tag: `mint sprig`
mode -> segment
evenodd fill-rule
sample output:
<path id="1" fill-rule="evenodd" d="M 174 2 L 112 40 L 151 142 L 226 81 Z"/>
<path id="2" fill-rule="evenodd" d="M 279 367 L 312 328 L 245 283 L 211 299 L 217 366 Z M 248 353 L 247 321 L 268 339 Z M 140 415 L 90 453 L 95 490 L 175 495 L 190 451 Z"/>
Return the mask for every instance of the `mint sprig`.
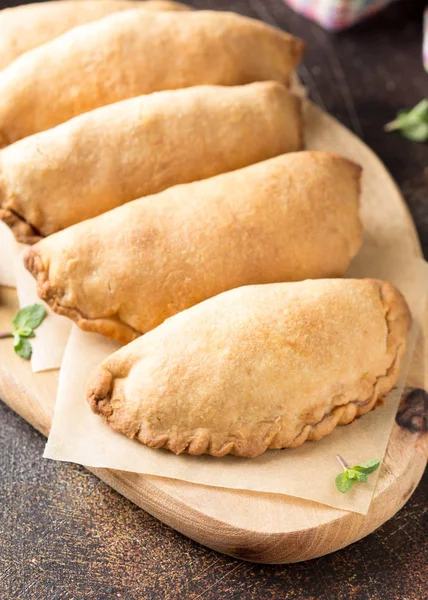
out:
<path id="1" fill-rule="evenodd" d="M 384 129 L 388 132 L 396 131 L 400 131 L 403 136 L 413 141 L 420 142 L 424 142 L 428 141 L 428 99 L 424 99 L 412 108 L 399 111 L 395 120 L 385 125 Z"/>
<path id="2" fill-rule="evenodd" d="M 32 354 L 32 346 L 28 339 L 35 336 L 34 330 L 41 324 L 46 315 L 46 311 L 44 306 L 40 304 L 33 304 L 23 308 L 16 313 L 12 320 L 12 331 L 8 332 L 0 333 L 0 339 L 5 338 L 13 337 L 14 343 L 14 349 L 16 354 L 25 359 L 30 359 Z"/>
<path id="3" fill-rule="evenodd" d="M 382 459 L 373 459 L 351 467 L 350 468 L 341 456 L 337 455 L 336 457 L 343 468 L 343 472 L 338 475 L 335 480 L 336 487 L 340 493 L 346 493 L 352 489 L 356 482 L 365 483 L 368 479 L 368 475 L 372 473 L 378 469 Z"/>

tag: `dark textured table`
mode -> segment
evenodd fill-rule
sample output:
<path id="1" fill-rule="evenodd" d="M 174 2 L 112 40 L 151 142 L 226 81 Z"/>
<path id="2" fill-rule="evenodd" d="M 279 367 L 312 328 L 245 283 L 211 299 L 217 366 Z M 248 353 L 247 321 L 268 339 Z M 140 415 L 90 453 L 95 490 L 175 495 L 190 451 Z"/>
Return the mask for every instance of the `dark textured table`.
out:
<path id="1" fill-rule="evenodd" d="M 0 402 L 0 600 L 126 599 L 232 599 L 405 600 L 423 600 L 428 598 L 427 475 L 403 510 L 369 537 L 335 554 L 305 563 L 286 566 L 260 566 L 228 558 L 202 547 L 165 526 L 117 494 L 81 467 L 42 460 L 44 439 Z M 354 131 L 382 158 L 402 189 L 415 220 L 425 254 L 428 259 L 428 146 L 409 142 L 397 135 L 386 135 L 381 128 L 402 107 L 414 104 L 428 94 L 428 80 L 421 63 L 421 26 L 424 1 L 403 0 L 370 21 L 341 34 L 327 34 L 317 26 L 297 16 L 279 0 L 217 1 L 188 2 L 199 8 L 231 9 L 279 26 L 307 40 L 308 47 L 301 75 L 313 99 Z M 20 2 L 0 2 L 4 6 Z"/>

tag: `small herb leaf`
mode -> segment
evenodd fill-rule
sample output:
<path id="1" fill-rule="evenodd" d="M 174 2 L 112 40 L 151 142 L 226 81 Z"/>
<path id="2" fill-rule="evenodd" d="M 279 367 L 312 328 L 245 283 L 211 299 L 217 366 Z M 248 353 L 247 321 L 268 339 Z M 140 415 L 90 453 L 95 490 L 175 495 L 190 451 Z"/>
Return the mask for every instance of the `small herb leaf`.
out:
<path id="1" fill-rule="evenodd" d="M 346 493 L 351 490 L 354 485 L 356 481 L 355 479 L 349 479 L 346 472 L 342 472 L 336 477 L 335 482 L 337 490 L 342 493 Z"/>
<path id="2" fill-rule="evenodd" d="M 21 337 L 18 342 L 19 343 L 14 343 L 14 347 L 16 354 L 17 354 L 22 358 L 27 359 L 27 360 L 31 358 L 32 352 L 32 348 L 30 343 L 27 338 Z"/>
<path id="3" fill-rule="evenodd" d="M 413 108 L 401 111 L 408 119 L 418 120 L 422 118 L 426 118 L 428 115 L 428 99 L 423 99 Z"/>
<path id="4" fill-rule="evenodd" d="M 428 122 L 418 122 L 420 123 L 415 123 L 411 125 L 406 126 L 402 131 L 402 135 L 408 139 L 412 141 L 421 142 L 428 140 Z"/>
<path id="5" fill-rule="evenodd" d="M 381 459 L 373 459 L 352 467 L 353 470 L 361 472 L 368 474 L 372 473 L 378 469 L 381 462 Z"/>
<path id="6" fill-rule="evenodd" d="M 412 108 L 399 111 L 395 120 L 385 125 L 385 130 L 389 132 L 399 130 L 403 136 L 413 141 L 420 142 L 428 141 L 428 99 L 424 99 Z"/>
<path id="7" fill-rule="evenodd" d="M 34 329 L 38 327 L 46 316 L 46 311 L 44 306 L 40 304 L 33 304 L 23 308 L 14 315 L 12 322 L 12 331 L 10 335 L 12 335 L 14 339 L 14 350 L 21 358 L 29 359 L 32 354 L 32 347 L 27 338 L 35 337 Z"/>
<path id="8" fill-rule="evenodd" d="M 12 321 L 13 328 L 18 331 L 29 328 L 33 330 L 41 324 L 46 315 L 46 311 L 43 305 L 39 304 L 34 304 L 25 307 L 18 311 L 14 317 Z"/>
<path id="9" fill-rule="evenodd" d="M 368 475 L 378 469 L 382 459 L 373 459 L 357 465 L 350 467 L 341 456 L 337 455 L 336 457 L 340 463 L 344 471 L 338 475 L 335 479 L 336 486 L 339 492 L 344 493 L 348 492 L 354 486 L 356 482 L 365 483 L 368 479 Z"/>
<path id="10" fill-rule="evenodd" d="M 35 334 L 34 333 L 33 329 L 29 327 L 25 327 L 18 329 L 16 332 L 19 336 L 24 337 L 34 337 Z"/>

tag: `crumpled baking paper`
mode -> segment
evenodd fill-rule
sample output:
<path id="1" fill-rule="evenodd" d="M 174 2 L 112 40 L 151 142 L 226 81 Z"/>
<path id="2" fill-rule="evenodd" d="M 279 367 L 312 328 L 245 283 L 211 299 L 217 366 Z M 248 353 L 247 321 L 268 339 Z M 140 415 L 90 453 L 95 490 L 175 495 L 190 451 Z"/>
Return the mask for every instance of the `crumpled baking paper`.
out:
<path id="1" fill-rule="evenodd" d="M 211 486 L 285 494 L 314 501 L 338 508 L 365 514 L 368 510 L 380 471 L 370 475 L 368 483 L 356 485 L 347 495 L 336 491 L 334 481 L 341 468 L 335 457 L 340 453 L 351 465 L 375 458 L 383 458 L 387 446 L 404 383 L 407 367 L 403 366 L 400 382 L 396 389 L 388 394 L 385 404 L 347 426 L 337 427 L 332 434 L 317 442 L 307 442 L 298 448 L 279 451 L 269 451 L 254 459 L 245 459 L 228 456 L 219 459 L 207 456 L 196 457 L 185 455 L 177 456 L 165 450 L 153 450 L 110 429 L 100 417 L 93 414 L 86 400 L 86 386 L 92 370 L 106 357 L 119 348 L 118 344 L 95 334 L 85 333 L 73 326 L 60 373 L 57 401 L 53 423 L 44 456 L 53 459 L 74 462 L 91 467 L 103 467 L 178 479 Z M 403 292 L 411 308 L 414 321 L 408 344 L 407 362 L 412 354 L 420 322 L 426 305 L 428 290 L 428 265 L 423 260 L 391 252 L 366 244 L 351 266 L 348 276 L 382 278 L 391 281 Z"/>

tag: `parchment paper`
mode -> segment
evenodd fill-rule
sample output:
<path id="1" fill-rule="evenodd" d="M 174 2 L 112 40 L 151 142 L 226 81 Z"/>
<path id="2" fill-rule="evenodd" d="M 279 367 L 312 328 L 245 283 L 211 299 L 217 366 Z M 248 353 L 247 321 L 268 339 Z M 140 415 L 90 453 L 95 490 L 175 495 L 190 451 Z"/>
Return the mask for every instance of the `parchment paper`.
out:
<path id="1" fill-rule="evenodd" d="M 22 257 L 27 245 L 17 243 L 11 231 L 4 223 L 0 221 L 0 286 L 16 287 L 20 308 L 35 303 L 44 304 L 48 315 L 36 331 L 36 336 L 30 340 L 33 350 L 31 361 L 33 372 L 39 372 L 47 370 L 60 368 L 65 348 L 71 329 L 71 322 L 67 319 L 56 314 L 38 297 L 35 280 L 25 268 L 23 264 Z"/>
<path id="2" fill-rule="evenodd" d="M 22 244 L 15 255 L 15 273 L 19 303 L 21 307 L 36 303 L 44 304 L 48 315 L 36 330 L 35 337 L 31 339 L 31 343 L 33 350 L 31 361 L 33 372 L 39 372 L 51 369 L 58 369 L 61 365 L 65 349 L 71 330 L 71 322 L 66 318 L 54 313 L 44 301 L 39 298 L 36 289 L 36 281 L 25 268 L 22 257 L 26 247 Z"/>
<path id="3" fill-rule="evenodd" d="M 357 485 L 347 494 L 341 494 L 335 489 L 334 480 L 341 468 L 334 456 L 339 453 L 351 464 L 374 458 L 383 458 L 391 431 L 407 370 L 404 366 L 398 388 L 389 394 L 384 407 L 380 407 L 345 427 L 339 427 L 330 435 L 318 442 L 307 442 L 299 448 L 280 451 L 269 451 L 257 458 L 253 459 L 176 456 L 164 450 L 153 450 L 110 429 L 101 418 L 92 413 L 85 399 L 85 389 L 91 371 L 104 358 L 117 349 L 118 345 L 97 335 L 85 333 L 73 326 L 60 374 L 57 403 L 51 432 L 44 454 L 47 458 L 74 462 L 93 467 L 105 467 L 178 479 L 213 486 L 292 495 L 363 514 L 367 513 L 380 471 L 370 476 L 367 484 Z M 424 261 L 366 245 L 350 268 L 349 276 L 382 278 L 390 280 L 404 293 L 411 308 L 414 324 L 409 338 L 407 358 L 412 355 L 419 323 L 427 301 L 428 266 Z"/>
<path id="4" fill-rule="evenodd" d="M 16 282 L 14 262 L 16 254 L 18 250 L 18 245 L 11 231 L 7 225 L 0 220 L 0 286 L 16 287 Z"/>

